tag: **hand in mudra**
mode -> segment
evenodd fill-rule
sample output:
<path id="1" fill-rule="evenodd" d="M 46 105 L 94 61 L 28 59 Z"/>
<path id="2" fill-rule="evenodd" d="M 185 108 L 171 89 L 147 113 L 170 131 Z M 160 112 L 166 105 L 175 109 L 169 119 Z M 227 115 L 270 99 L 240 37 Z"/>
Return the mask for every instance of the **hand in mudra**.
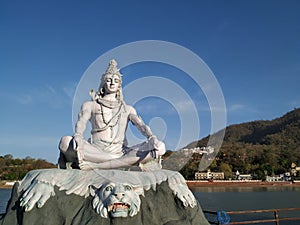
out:
<path id="1" fill-rule="evenodd" d="M 92 162 L 88 162 L 83 160 L 79 160 L 79 168 L 82 170 L 92 170 L 97 168 L 97 164 Z"/>
<path id="2" fill-rule="evenodd" d="M 152 135 L 154 136 L 152 136 L 148 139 L 148 143 L 149 142 L 152 147 L 153 145 L 153 149 L 159 153 L 162 153 L 158 155 L 160 155 L 164 154 L 165 150 L 165 144 L 161 141 L 158 140 L 156 136 Z"/>

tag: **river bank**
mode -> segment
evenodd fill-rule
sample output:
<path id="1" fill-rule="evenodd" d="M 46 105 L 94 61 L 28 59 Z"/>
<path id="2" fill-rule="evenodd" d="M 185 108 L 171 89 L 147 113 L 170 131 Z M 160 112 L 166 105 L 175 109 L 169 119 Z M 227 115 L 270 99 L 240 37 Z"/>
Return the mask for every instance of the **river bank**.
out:
<path id="1" fill-rule="evenodd" d="M 0 185 L 0 189 L 12 189 L 13 186 L 16 181 L 7 181 L 5 182 L 1 182 Z"/>
<path id="2" fill-rule="evenodd" d="M 286 181 L 272 182 L 268 182 L 257 180 L 242 181 L 232 180 L 226 180 L 210 181 L 190 180 L 189 181 L 188 179 L 187 184 L 189 187 L 211 187 L 215 186 L 219 187 L 224 186 L 238 186 L 253 187 L 272 186 L 300 186 L 300 183 L 298 182 Z"/>
<path id="3" fill-rule="evenodd" d="M 0 185 L 0 189 L 12 189 L 13 186 L 9 185 Z"/>

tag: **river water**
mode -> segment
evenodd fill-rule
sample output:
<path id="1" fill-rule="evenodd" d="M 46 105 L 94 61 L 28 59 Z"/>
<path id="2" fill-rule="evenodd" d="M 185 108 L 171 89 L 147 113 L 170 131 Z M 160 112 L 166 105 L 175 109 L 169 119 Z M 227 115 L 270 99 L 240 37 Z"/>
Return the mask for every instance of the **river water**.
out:
<path id="1" fill-rule="evenodd" d="M 6 208 L 7 204 L 8 200 L 9 201 L 11 193 L 11 189 L 0 189 L 0 214 L 5 213 Z"/>
<path id="2" fill-rule="evenodd" d="M 270 186 L 266 187 L 195 187 L 191 189 L 201 206 L 203 210 L 214 211 L 222 210 L 227 211 L 250 210 L 285 208 L 300 208 L 300 187 L 289 186 L 287 187 Z M 10 189 L 0 189 L 0 214 L 5 212 L 7 203 L 10 197 L 11 191 Z M 243 218 L 231 216 L 231 220 L 237 221 L 238 220 L 263 219 L 272 219 L 274 218 L 273 214 L 267 213 L 269 214 L 258 214 L 247 216 L 243 216 Z M 279 213 L 279 217 L 287 216 L 300 217 L 300 211 L 287 214 L 288 213 Z M 287 222 L 280 222 L 280 225 L 299 225 L 300 221 L 293 222 L 289 221 Z M 208 215 L 211 220 L 215 219 Z M 273 222 L 268 224 L 274 224 Z"/>
<path id="3" fill-rule="evenodd" d="M 225 211 L 254 210 L 291 208 L 300 208 L 300 187 L 288 186 L 289 187 L 271 186 L 266 186 L 262 187 L 200 187 L 192 188 L 193 193 L 201 205 L 203 210 L 214 211 L 224 210 Z M 230 216 L 232 221 L 238 221 L 270 219 L 274 219 L 274 213 L 261 213 L 259 214 L 251 214 L 240 216 Z M 300 211 L 295 211 L 293 212 L 279 212 L 279 218 L 288 217 L 296 217 L 300 218 Z M 280 223 L 280 225 L 299 225 L 300 221 L 285 221 Z M 266 224 L 275 224 L 274 222 L 272 223 L 263 223 Z"/>

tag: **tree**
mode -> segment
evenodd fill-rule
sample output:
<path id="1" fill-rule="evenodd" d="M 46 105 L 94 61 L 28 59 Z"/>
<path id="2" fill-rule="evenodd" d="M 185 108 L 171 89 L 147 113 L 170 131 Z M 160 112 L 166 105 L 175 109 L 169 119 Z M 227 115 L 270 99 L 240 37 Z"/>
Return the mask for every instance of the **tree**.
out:
<path id="1" fill-rule="evenodd" d="M 232 169 L 230 165 L 226 163 L 221 162 L 223 163 L 220 164 L 220 169 L 223 173 L 224 172 L 225 179 L 233 178 L 232 177 Z"/>
<path id="2" fill-rule="evenodd" d="M 5 154 L 7 155 L 4 155 L 4 159 L 13 159 L 13 155 L 9 154 Z"/>

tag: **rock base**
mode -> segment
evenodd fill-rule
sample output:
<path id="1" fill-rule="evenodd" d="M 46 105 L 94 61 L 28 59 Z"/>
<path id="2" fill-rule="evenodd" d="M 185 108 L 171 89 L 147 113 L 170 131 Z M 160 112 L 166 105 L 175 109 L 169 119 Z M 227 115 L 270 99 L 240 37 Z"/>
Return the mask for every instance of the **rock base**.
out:
<path id="1" fill-rule="evenodd" d="M 16 183 L 12 191 L 12 195 L 7 207 L 7 211 L 5 215 L 0 221 L 0 225 L 16 225 L 20 224 L 25 225 L 58 225 L 62 224 L 67 225 L 119 225 L 131 225 L 135 224 L 144 225 L 209 225 L 203 213 L 199 203 L 193 208 L 189 207 L 184 207 L 182 202 L 178 198 L 174 196 L 166 181 L 162 182 L 155 191 L 151 189 L 145 192 L 145 197 L 141 196 L 141 209 L 139 213 L 133 217 L 117 218 L 103 218 L 98 214 L 95 211 L 92 206 L 92 195 L 86 198 L 73 194 L 68 195 L 63 191 L 58 191 L 58 187 L 55 187 L 55 196 L 51 197 L 42 208 L 34 207 L 31 211 L 27 212 L 21 207 L 19 201 L 20 197 L 17 190 L 19 185 Z"/>

